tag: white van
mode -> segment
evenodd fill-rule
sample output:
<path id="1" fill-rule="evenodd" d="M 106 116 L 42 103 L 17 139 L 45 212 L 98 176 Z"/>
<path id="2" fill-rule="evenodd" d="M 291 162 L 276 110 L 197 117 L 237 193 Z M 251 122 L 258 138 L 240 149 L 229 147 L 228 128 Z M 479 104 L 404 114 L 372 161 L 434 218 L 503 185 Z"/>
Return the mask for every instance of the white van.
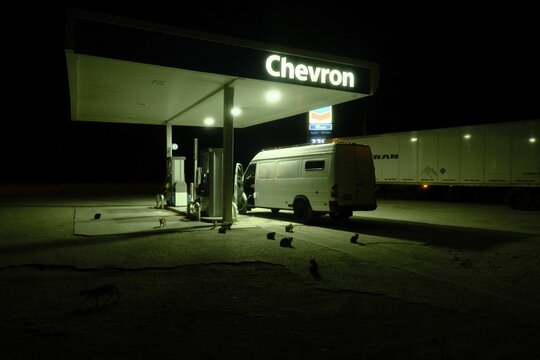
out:
<path id="1" fill-rule="evenodd" d="M 328 213 L 333 219 L 346 220 L 357 210 L 376 210 L 374 164 L 369 146 L 351 143 L 328 143 L 330 144 L 304 145 L 260 151 L 250 162 L 243 175 L 243 196 L 244 202 L 240 208 L 241 214 L 253 208 L 269 208 L 276 214 L 281 209 L 292 209 L 297 220 L 303 223 L 309 223 L 314 217 Z"/>

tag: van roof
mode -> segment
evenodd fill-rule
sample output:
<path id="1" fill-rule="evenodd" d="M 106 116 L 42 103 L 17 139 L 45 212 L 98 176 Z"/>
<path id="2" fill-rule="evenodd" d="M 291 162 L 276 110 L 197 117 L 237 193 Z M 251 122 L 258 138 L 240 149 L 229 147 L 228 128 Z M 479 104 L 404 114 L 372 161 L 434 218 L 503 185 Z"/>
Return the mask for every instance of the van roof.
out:
<path id="1" fill-rule="evenodd" d="M 282 148 L 263 150 L 254 156 L 253 160 L 259 160 L 277 158 L 299 156 L 312 155 L 323 154 L 327 153 L 332 152 L 337 143 L 328 143 L 326 144 L 322 144 L 294 146 Z"/>

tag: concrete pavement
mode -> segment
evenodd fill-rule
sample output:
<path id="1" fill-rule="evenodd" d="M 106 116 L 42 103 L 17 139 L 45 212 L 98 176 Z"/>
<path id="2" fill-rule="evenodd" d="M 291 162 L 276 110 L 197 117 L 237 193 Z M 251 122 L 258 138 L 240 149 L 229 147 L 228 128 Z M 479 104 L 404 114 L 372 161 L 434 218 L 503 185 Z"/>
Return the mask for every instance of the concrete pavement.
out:
<path id="1" fill-rule="evenodd" d="M 295 223 L 290 210 L 274 216 L 270 211 L 260 210 L 239 217 L 230 231 L 220 235 L 212 223 L 187 221 L 181 212 L 156 209 L 152 194 L 105 196 L 51 196 L 44 193 L 39 196 L 15 197 L 5 196 L 0 199 L 0 216 L 4 225 L 0 228 L 0 262 L 2 287 L 9 289 L 5 309 L 13 309 L 12 302 L 59 292 L 64 294 L 63 306 L 69 306 L 68 293 L 77 291 L 73 287 L 93 278 L 97 281 L 113 280 L 132 298 L 148 296 L 143 287 L 159 282 L 166 273 L 174 272 L 180 275 L 192 267 L 195 281 L 204 283 L 208 267 L 212 266 L 218 273 L 211 273 L 225 281 L 233 268 L 247 269 L 259 264 L 280 267 L 274 274 L 284 278 L 230 277 L 229 282 L 242 289 L 251 288 L 261 281 L 269 281 L 267 299 L 279 302 L 280 295 L 271 290 L 281 283 L 290 283 L 291 289 L 315 289 L 326 292 L 339 306 L 339 313 L 352 318 L 361 310 L 342 300 L 354 295 L 388 301 L 406 307 L 408 316 L 417 321 L 424 318 L 420 310 L 441 309 L 450 323 L 455 320 L 454 314 L 465 314 L 474 324 L 471 328 L 478 329 L 495 324 L 510 324 L 497 326 L 495 342 L 501 344 L 508 328 L 514 333 L 525 330 L 532 336 L 540 330 L 540 271 L 540 231 L 537 211 L 518 212 L 497 204 L 455 203 L 380 199 L 378 209 L 372 212 L 357 212 L 348 224 L 334 224 L 326 216 L 313 226 Z M 164 294 L 174 291 L 176 300 L 190 286 L 194 286 L 189 298 L 199 296 L 196 284 L 183 283 L 176 289 L 163 287 Z M 310 258 L 317 259 L 322 279 L 315 282 L 308 270 Z M 279 238 L 293 235 L 293 248 L 279 247 Z M 26 284 L 28 278 L 50 279 L 33 286 L 40 291 L 31 291 Z M 364 324 L 382 309 L 362 310 Z M 532 346 L 525 337 L 522 343 L 514 338 L 516 349 Z M 268 231 L 275 231 L 278 241 L 265 239 Z M 359 233 L 359 244 L 350 244 L 350 236 Z M 285 233 L 285 226 L 294 223 L 293 234 Z M 167 218 L 167 226 L 160 227 L 160 217 Z M 52 297 L 47 303 L 54 310 L 56 305 Z M 96 213 L 102 214 L 99 220 L 93 219 Z M 400 316 L 388 309 L 391 317 Z M 460 332 L 453 324 L 451 332 Z M 319 308 L 312 311 L 332 311 Z"/>

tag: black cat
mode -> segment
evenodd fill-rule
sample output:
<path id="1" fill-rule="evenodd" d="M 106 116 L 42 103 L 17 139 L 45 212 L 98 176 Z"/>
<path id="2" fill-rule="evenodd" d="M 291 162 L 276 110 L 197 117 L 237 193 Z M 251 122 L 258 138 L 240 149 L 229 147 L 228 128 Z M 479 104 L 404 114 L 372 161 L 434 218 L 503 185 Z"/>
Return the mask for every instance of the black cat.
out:
<path id="1" fill-rule="evenodd" d="M 315 280 L 320 280 L 321 278 L 321 276 L 318 270 L 318 265 L 314 258 L 311 258 L 310 261 L 310 267 L 309 269 L 311 274 Z"/>
<path id="2" fill-rule="evenodd" d="M 292 234 L 294 226 L 293 225 L 291 222 L 290 224 L 285 227 L 286 232 L 291 232 Z"/>
<path id="3" fill-rule="evenodd" d="M 99 306 L 100 302 L 100 298 L 105 297 L 109 301 L 116 296 L 118 301 L 122 294 L 117 287 L 111 284 L 105 284 L 95 288 L 81 291 L 79 296 L 83 297 L 83 301 L 79 305 L 79 307 L 91 299 L 94 299 L 95 306 Z"/>
<path id="4" fill-rule="evenodd" d="M 283 247 L 292 247 L 292 243 L 293 239 L 292 237 L 285 237 L 280 240 L 280 246 Z"/>

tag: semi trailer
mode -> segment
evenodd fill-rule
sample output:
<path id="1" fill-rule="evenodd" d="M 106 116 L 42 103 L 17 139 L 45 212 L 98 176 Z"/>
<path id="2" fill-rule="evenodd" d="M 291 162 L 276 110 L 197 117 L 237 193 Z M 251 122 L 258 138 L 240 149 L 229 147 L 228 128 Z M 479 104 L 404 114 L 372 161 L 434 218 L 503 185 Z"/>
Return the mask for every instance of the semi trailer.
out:
<path id="1" fill-rule="evenodd" d="M 387 190 L 393 187 L 421 187 L 425 188 L 436 187 L 440 189 L 473 188 L 477 190 L 498 188 L 504 191 L 504 199 L 510 208 L 523 210 L 540 207 L 540 120 L 519 121 L 433 129 L 328 139 L 329 142 L 350 142 L 368 145 L 373 155 L 377 189 Z"/>

